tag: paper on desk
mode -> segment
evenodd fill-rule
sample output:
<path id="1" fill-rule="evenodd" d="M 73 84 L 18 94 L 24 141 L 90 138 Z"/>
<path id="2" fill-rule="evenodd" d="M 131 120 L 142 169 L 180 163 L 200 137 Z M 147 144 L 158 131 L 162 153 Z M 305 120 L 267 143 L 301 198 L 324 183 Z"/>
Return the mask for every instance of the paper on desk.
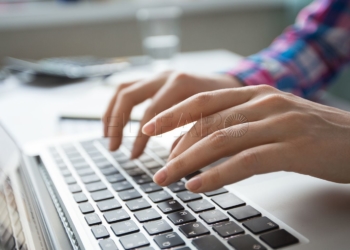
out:
<path id="1" fill-rule="evenodd" d="M 107 85 L 99 85 L 86 92 L 85 94 L 81 95 L 75 101 L 71 102 L 67 106 L 63 107 L 60 113 L 61 116 L 80 117 L 102 118 L 103 115 L 106 110 L 109 103 L 111 99 L 115 92 L 115 88 Z M 149 106 L 150 100 L 146 100 L 146 101 L 138 105 L 132 110 L 131 119 L 134 120 L 140 120 L 143 116 L 146 109 Z"/>

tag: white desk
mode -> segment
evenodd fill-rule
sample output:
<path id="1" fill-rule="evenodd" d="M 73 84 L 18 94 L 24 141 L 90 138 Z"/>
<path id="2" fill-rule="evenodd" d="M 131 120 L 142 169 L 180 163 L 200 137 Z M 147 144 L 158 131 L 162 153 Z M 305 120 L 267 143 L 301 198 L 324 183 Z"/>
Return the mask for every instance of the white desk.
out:
<path id="1" fill-rule="evenodd" d="M 114 92 L 114 86 L 104 83 L 98 79 L 93 79 L 78 83 L 53 87 L 41 87 L 24 84 L 19 83 L 16 78 L 11 78 L 6 80 L 17 86 L 10 90 L 4 92 L 0 92 L 0 120 L 15 138 L 19 144 L 23 145 L 34 141 L 57 136 L 59 130 L 58 126 L 59 116 L 68 111 L 72 111 L 91 112 L 95 114 L 102 114 L 110 99 Z M 227 51 L 220 50 L 214 51 L 185 53 L 178 56 L 173 62 L 171 67 L 177 70 L 199 73 L 207 73 L 218 72 L 234 66 L 240 58 L 239 56 Z M 141 76 L 154 73 L 152 69 L 148 68 L 147 69 L 116 75 L 106 82 L 115 82 L 119 80 Z"/>
<path id="2" fill-rule="evenodd" d="M 13 89 L 0 94 L 0 120 L 20 144 L 24 145 L 31 142 L 59 136 L 59 117 L 62 113 L 69 112 L 74 112 L 83 113 L 87 112 L 102 115 L 103 112 L 114 92 L 114 86 L 97 79 L 93 79 L 78 83 L 53 87 L 38 87 L 19 83 L 17 79 L 12 78 L 6 80 L 17 86 Z M 228 51 L 220 50 L 199 52 L 181 54 L 173 62 L 171 67 L 177 70 L 205 74 L 222 71 L 231 68 L 239 61 L 241 57 Z M 107 81 L 107 83 L 121 81 L 128 78 L 133 78 L 154 73 L 149 67 L 145 69 L 116 75 Z M 331 105 L 350 111 L 350 104 L 346 102 L 325 94 L 321 102 Z"/>

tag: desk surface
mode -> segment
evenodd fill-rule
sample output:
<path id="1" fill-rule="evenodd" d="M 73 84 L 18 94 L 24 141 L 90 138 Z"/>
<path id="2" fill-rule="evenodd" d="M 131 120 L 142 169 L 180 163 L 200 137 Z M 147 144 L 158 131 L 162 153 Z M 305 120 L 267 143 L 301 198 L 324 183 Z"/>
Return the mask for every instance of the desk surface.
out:
<path id="1" fill-rule="evenodd" d="M 92 79 L 67 85 L 49 86 L 45 87 L 25 84 L 21 84 L 16 78 L 12 77 L 6 80 L 8 85 L 13 85 L 12 89 L 0 93 L 0 120 L 15 138 L 19 144 L 23 145 L 35 141 L 57 136 L 59 131 L 58 126 L 59 116 L 68 111 L 73 112 L 84 112 L 86 111 L 101 115 L 114 92 L 114 88 L 117 82 L 132 78 L 136 78 L 156 73 L 155 70 L 149 67 L 143 69 L 117 74 L 106 81 L 99 79 Z M 181 54 L 171 63 L 170 67 L 176 70 L 205 74 L 222 71 L 234 66 L 241 57 L 225 50 L 216 50 L 212 51 L 185 53 Z"/>
<path id="2" fill-rule="evenodd" d="M 45 87 L 25 84 L 21 84 L 16 78 L 10 78 L 5 81 L 14 88 L 0 93 L 0 120 L 14 137 L 19 144 L 24 145 L 31 142 L 59 136 L 60 131 L 59 126 L 59 116 L 68 112 L 73 113 L 90 113 L 101 116 L 114 92 L 116 84 L 125 80 L 154 74 L 156 70 L 153 68 L 148 67 L 117 74 L 106 81 L 99 79 L 92 79 L 68 85 L 49 86 Z M 222 50 L 186 53 L 181 54 L 172 62 L 170 67 L 176 70 L 204 74 L 208 74 L 223 71 L 232 67 L 241 59 L 241 57 L 228 51 Z M 333 97 L 326 93 L 322 97 L 323 103 L 350 111 L 350 104 L 346 102 Z M 142 114 L 142 108 L 137 110 L 137 112 Z"/>

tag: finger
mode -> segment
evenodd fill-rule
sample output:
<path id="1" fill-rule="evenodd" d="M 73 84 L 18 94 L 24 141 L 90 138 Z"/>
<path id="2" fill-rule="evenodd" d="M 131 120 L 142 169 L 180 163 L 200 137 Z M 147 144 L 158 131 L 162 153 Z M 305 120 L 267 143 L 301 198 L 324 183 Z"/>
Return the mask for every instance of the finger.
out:
<path id="1" fill-rule="evenodd" d="M 263 99 L 257 99 L 222 111 L 218 113 L 200 119 L 195 124 L 184 136 L 176 148 L 170 153 L 169 160 L 170 160 L 179 155 L 196 143 L 206 137 L 219 130 L 231 127 L 228 131 L 231 136 L 239 137 L 245 134 L 249 127 L 249 123 L 271 118 L 281 111 L 282 105 L 278 105 L 279 109 L 273 109 L 276 102 L 267 101 Z"/>
<path id="2" fill-rule="evenodd" d="M 136 83 L 121 91 L 120 92 L 113 108 L 112 114 L 110 117 L 107 130 L 107 134 L 110 138 L 110 150 L 116 150 L 120 146 L 122 138 L 122 134 L 124 126 L 128 122 L 132 108 L 136 105 L 140 103 L 153 96 L 159 89 L 163 83 L 163 77 L 157 77 L 159 78 L 147 80 Z"/>
<path id="3" fill-rule="evenodd" d="M 217 131 L 195 144 L 187 150 L 170 161 L 160 170 L 155 174 L 154 179 L 155 182 L 160 185 L 165 186 L 177 181 L 183 177 L 200 169 L 224 157 L 236 154 L 246 149 L 269 143 L 274 142 L 273 137 L 278 137 L 278 134 L 274 136 L 262 120 L 260 121 L 249 124 L 249 131 L 243 136 L 239 137 L 231 136 L 230 131 L 236 126 Z"/>
<path id="4" fill-rule="evenodd" d="M 267 144 L 247 149 L 229 159 L 219 165 L 212 168 L 189 180 L 186 184 L 186 188 L 195 193 L 211 191 L 222 187 L 222 186 L 237 182 L 252 176 L 286 169 L 289 169 L 288 162 L 289 162 L 284 155 L 287 149 L 283 142 L 277 143 Z"/>
<path id="5" fill-rule="evenodd" d="M 246 133 L 249 127 L 248 118 L 249 116 L 249 121 L 252 122 L 260 120 L 263 112 L 259 112 L 255 109 L 247 109 L 243 107 L 240 109 L 229 109 L 199 120 L 192 127 L 184 136 L 175 149 L 170 153 L 169 160 L 170 160 L 179 155 L 198 142 L 204 138 L 219 130 L 235 126 L 229 130 L 231 136 L 236 135 L 237 137 Z M 245 112 L 243 116 L 243 111 Z"/>
<path id="6" fill-rule="evenodd" d="M 192 95 L 192 91 L 184 90 L 183 87 L 184 83 L 187 83 L 181 77 L 177 77 L 177 75 L 173 73 L 167 80 L 163 87 L 157 92 L 153 98 L 152 104 L 149 107 L 140 123 L 140 127 L 138 133 L 138 135 L 134 143 L 133 149 L 131 154 L 131 158 L 135 158 L 141 155 L 149 139 L 149 136 L 142 133 L 142 127 L 159 113 L 167 109 Z"/>
<path id="7" fill-rule="evenodd" d="M 137 81 L 131 81 L 133 82 L 123 83 L 117 86 L 115 93 L 113 97 L 109 103 L 108 107 L 102 119 L 104 127 L 104 134 L 105 138 L 107 136 L 107 132 L 108 124 L 109 123 L 108 119 L 111 115 L 113 109 L 116 101 L 121 90 L 126 88 L 135 83 Z"/>
<path id="8" fill-rule="evenodd" d="M 183 137 L 185 135 L 182 135 L 179 137 L 173 142 L 170 152 L 172 152 L 176 147 Z"/>
<path id="9" fill-rule="evenodd" d="M 189 123 L 204 117 L 211 115 L 220 111 L 246 102 L 253 98 L 256 92 L 256 88 L 250 87 L 246 87 L 242 88 L 239 88 L 220 90 L 201 93 L 193 96 L 156 116 L 143 127 L 143 134 L 152 135 L 167 132 L 174 129 L 178 126 L 182 126 Z M 172 116 L 171 120 L 172 122 L 170 126 L 164 126 L 164 118 L 167 118 Z"/>

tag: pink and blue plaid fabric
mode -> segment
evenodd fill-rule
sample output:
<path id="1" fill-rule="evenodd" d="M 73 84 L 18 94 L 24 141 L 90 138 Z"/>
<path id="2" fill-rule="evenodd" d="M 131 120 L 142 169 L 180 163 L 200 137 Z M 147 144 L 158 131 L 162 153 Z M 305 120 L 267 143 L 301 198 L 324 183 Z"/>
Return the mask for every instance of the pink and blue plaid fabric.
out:
<path id="1" fill-rule="evenodd" d="M 318 90 L 328 85 L 334 78 L 340 70 L 350 59 L 350 0 L 316 0 L 301 11 L 295 24 L 289 27 L 267 48 L 258 53 L 246 58 L 235 68 L 227 73 L 235 76 L 247 85 L 267 84 L 275 87 L 281 90 L 287 91 L 303 97 L 311 97 Z"/>

